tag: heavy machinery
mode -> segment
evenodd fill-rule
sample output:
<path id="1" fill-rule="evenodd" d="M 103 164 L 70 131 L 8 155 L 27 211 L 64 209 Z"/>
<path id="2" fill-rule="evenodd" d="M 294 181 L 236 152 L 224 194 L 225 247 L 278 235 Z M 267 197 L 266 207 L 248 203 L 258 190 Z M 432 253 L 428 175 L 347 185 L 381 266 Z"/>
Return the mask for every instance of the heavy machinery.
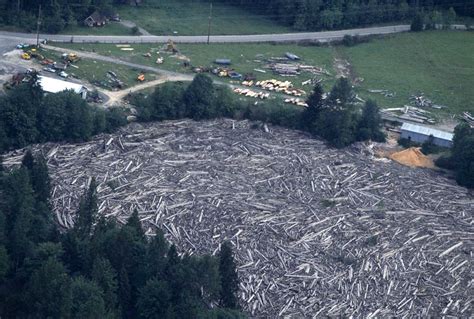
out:
<path id="1" fill-rule="evenodd" d="M 25 52 L 21 54 L 21 58 L 25 60 L 30 60 L 31 58 L 30 54 L 29 54 L 26 52 Z"/>
<path id="2" fill-rule="evenodd" d="M 64 53 L 63 55 L 62 53 L 62 58 L 67 62 L 74 63 L 80 60 L 80 59 L 77 54 L 73 53 Z"/>
<path id="3" fill-rule="evenodd" d="M 174 42 L 170 39 L 169 39 L 167 43 L 166 51 L 168 51 L 174 53 L 178 53 L 178 50 Z"/>
<path id="4" fill-rule="evenodd" d="M 32 57 L 30 58 L 35 58 L 39 60 L 43 60 L 46 58 L 38 52 L 37 49 L 33 48 L 33 49 L 27 51 L 27 53 Z"/>

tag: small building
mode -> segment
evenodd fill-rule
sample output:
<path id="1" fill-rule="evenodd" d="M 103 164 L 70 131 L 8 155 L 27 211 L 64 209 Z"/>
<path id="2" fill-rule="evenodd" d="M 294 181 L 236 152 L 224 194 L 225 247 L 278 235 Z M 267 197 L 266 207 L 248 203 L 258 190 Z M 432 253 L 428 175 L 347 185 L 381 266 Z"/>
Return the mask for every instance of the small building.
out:
<path id="1" fill-rule="evenodd" d="M 86 87 L 80 84 L 74 83 L 53 78 L 42 76 L 38 76 L 38 82 L 42 89 L 46 93 L 56 93 L 64 91 L 71 90 L 80 95 L 83 99 L 87 99 L 87 93 L 88 91 Z"/>
<path id="2" fill-rule="evenodd" d="M 215 64 L 224 65 L 231 65 L 231 60 L 229 59 L 223 58 L 219 58 L 214 61 Z"/>
<path id="3" fill-rule="evenodd" d="M 103 15 L 98 11 L 94 11 L 93 13 L 84 20 L 84 24 L 90 27 L 103 26 L 107 23 L 107 17 Z"/>
<path id="4" fill-rule="evenodd" d="M 431 135 L 434 139 L 433 142 L 434 144 L 442 147 L 452 147 L 453 135 L 454 134 L 447 132 L 423 126 L 414 124 L 407 123 L 403 123 L 401 130 L 401 138 L 408 139 L 414 142 L 418 143 L 422 143 L 428 140 Z"/>

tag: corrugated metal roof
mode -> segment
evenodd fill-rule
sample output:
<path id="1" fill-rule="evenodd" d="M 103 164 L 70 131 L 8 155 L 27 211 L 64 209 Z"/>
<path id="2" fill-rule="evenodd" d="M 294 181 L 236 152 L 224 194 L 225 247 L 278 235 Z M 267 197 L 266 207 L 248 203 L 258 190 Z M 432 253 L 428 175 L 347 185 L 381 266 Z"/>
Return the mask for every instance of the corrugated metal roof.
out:
<path id="1" fill-rule="evenodd" d="M 454 135 L 451 133 L 439 130 L 433 129 L 428 127 L 407 123 L 403 123 L 401 130 L 422 134 L 428 136 L 433 135 L 433 137 L 441 139 L 446 140 L 452 141 Z"/>
<path id="2" fill-rule="evenodd" d="M 72 90 L 77 93 L 80 94 L 85 88 L 83 85 L 65 81 L 48 77 L 40 76 L 38 76 L 38 82 L 40 85 L 43 91 L 50 93 L 56 93 L 61 92 L 67 90 Z"/>

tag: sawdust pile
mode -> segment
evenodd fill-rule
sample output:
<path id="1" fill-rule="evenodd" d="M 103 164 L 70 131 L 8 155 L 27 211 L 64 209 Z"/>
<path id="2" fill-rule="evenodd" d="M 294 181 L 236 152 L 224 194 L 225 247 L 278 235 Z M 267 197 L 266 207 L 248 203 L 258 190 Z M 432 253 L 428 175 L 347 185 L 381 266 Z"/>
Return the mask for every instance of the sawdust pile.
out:
<path id="1" fill-rule="evenodd" d="M 390 158 L 404 165 L 412 167 L 420 167 L 433 168 L 434 166 L 433 161 L 422 153 L 419 148 L 412 147 L 402 151 L 390 155 Z"/>

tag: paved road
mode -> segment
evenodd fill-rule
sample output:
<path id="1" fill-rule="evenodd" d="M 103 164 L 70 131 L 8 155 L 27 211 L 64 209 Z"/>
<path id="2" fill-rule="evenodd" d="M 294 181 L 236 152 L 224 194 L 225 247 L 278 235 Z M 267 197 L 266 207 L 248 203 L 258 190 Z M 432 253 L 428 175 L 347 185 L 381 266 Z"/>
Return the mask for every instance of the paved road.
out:
<path id="1" fill-rule="evenodd" d="M 410 30 L 410 25 L 393 25 L 395 26 L 374 27 L 353 29 L 334 31 L 295 33 L 279 34 L 247 35 L 234 35 L 220 36 L 216 35 L 210 37 L 210 42 L 215 43 L 234 43 L 257 42 L 285 42 L 309 40 L 326 42 L 341 39 L 346 35 L 358 35 L 362 36 L 371 35 L 379 35 L 403 32 Z M 155 36 L 151 35 L 133 36 L 106 36 L 84 35 L 48 35 L 42 34 L 39 38 L 59 42 L 90 43 L 100 42 L 101 43 L 163 43 L 171 39 L 177 43 L 207 43 L 207 36 Z M 32 34 L 0 31 L 0 41 L 35 42 L 36 36 Z"/>

